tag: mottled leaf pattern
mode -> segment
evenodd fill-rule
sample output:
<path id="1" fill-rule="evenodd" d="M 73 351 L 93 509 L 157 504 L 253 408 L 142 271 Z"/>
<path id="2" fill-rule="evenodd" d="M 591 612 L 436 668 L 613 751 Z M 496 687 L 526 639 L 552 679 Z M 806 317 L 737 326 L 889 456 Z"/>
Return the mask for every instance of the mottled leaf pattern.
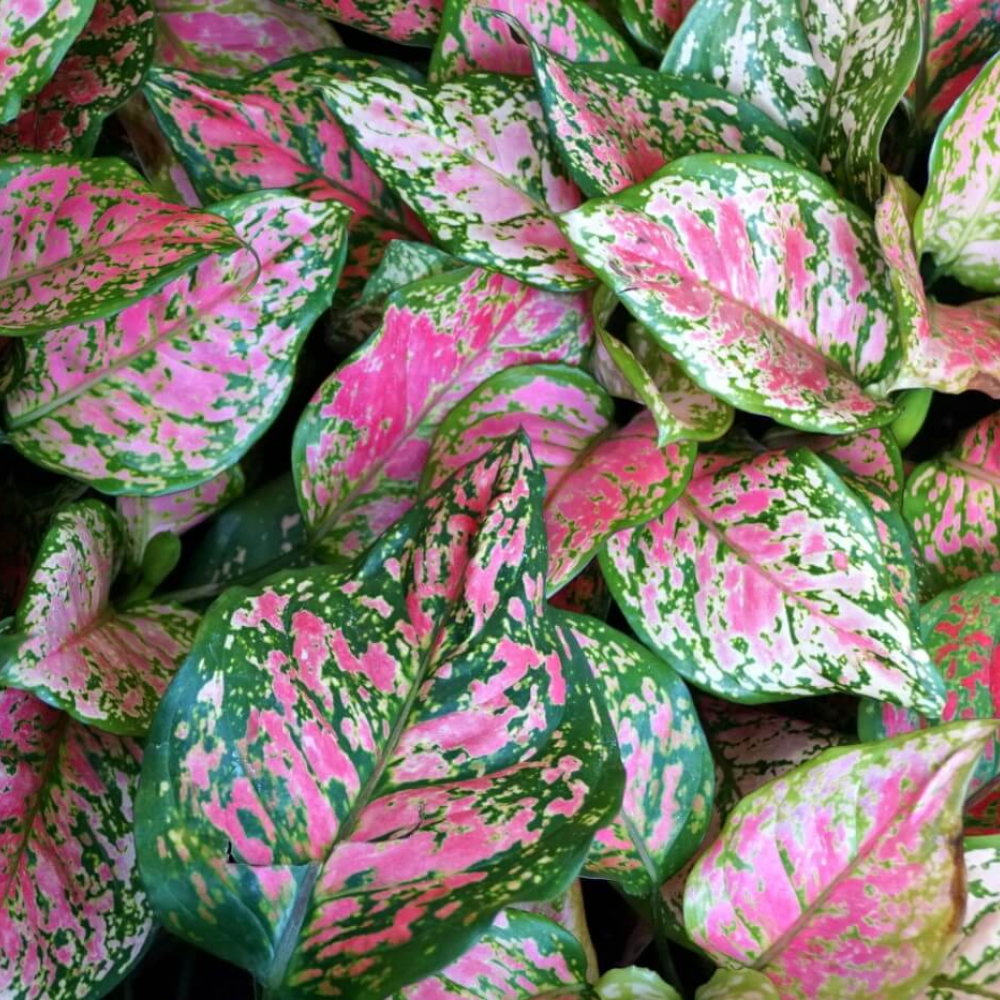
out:
<path id="1" fill-rule="evenodd" d="M 767 154 L 818 172 L 818 167 L 811 155 L 762 111 L 713 84 L 661 74 L 647 69 L 572 64 L 531 42 L 531 54 L 542 103 L 552 136 L 573 178 L 586 194 L 593 197 L 615 193 L 646 179 L 672 159 L 698 152 Z"/>
<path id="2" fill-rule="evenodd" d="M 247 195 L 214 207 L 214 211 L 231 222 L 246 248 L 226 258 L 212 257 L 159 292 L 130 306 L 111 319 L 58 329 L 27 344 L 25 374 L 6 398 L 9 437 L 16 448 L 39 464 L 82 478 L 105 492 L 139 494 L 171 492 L 203 483 L 236 462 L 278 414 L 290 388 L 297 352 L 315 319 L 329 305 L 344 257 L 347 208 L 335 202 L 316 203 L 278 191 Z"/>
<path id="3" fill-rule="evenodd" d="M 720 462 L 713 471 L 711 457 L 702 460 L 683 496 L 666 513 L 643 526 L 611 537 L 602 556 L 602 568 L 614 596 L 635 631 L 685 677 L 725 698 L 753 702 L 839 690 L 860 693 L 934 712 L 943 704 L 943 684 L 895 600 L 872 511 L 825 463 L 806 448 Z"/>
<path id="4" fill-rule="evenodd" d="M 680 995 L 656 973 L 649 969 L 638 966 L 631 966 L 627 968 L 617 968 L 608 970 L 595 985 L 595 990 L 600 1000 L 681 1000 Z"/>
<path id="5" fill-rule="evenodd" d="M 0 684 L 28 690 L 80 720 L 110 732 L 128 735 L 145 735 L 162 694 L 192 644 L 199 614 L 175 604 L 146 602 L 118 612 L 109 603 L 110 588 L 123 560 L 123 537 L 113 511 L 98 501 L 85 501 L 57 513 L 43 542 L 13 626 L 19 642 L 0 665 Z"/>
<path id="6" fill-rule="evenodd" d="M 294 5 L 349 24 L 352 28 L 370 33 L 389 40 L 410 45 L 431 45 L 439 29 L 443 0 L 294 0 Z"/>
<path id="7" fill-rule="evenodd" d="M 649 180 L 607 199 L 592 201 L 565 217 L 568 236 L 583 258 L 700 386 L 747 411 L 768 414 L 782 423 L 810 430 L 846 432 L 889 422 L 893 407 L 868 395 L 858 386 L 885 377 L 898 358 L 894 294 L 870 221 L 819 178 L 773 159 L 698 154 L 673 162 Z"/>
<path id="8" fill-rule="evenodd" d="M 430 62 L 430 77 L 435 83 L 483 71 L 519 75 L 531 75 L 533 57 L 516 35 L 522 31 L 538 44 L 573 62 L 591 64 L 603 63 L 634 64 L 638 61 L 627 43 L 601 15 L 581 0 L 547 0 L 542 5 L 535 0 L 445 0 L 442 27 Z M 492 12 L 504 14 L 508 17 L 492 17 Z"/>
<path id="9" fill-rule="evenodd" d="M 915 239 L 918 252 L 932 253 L 938 270 L 955 278 L 970 288 L 985 292 L 1000 292 L 1000 58 L 998 54 L 987 64 L 944 119 L 936 135 L 930 156 L 928 185 L 915 219 Z"/>
<path id="10" fill-rule="evenodd" d="M 617 9 L 629 31 L 640 45 L 653 52 L 662 53 L 694 3 L 694 0 L 616 0 Z"/>
<path id="11" fill-rule="evenodd" d="M 101 996 L 115 985 L 138 959 L 154 924 L 136 866 L 132 821 L 141 752 L 136 741 L 89 729 L 24 691 L 0 691 L 0 883 L 4 888 L 0 918 L 0 993 L 11 1000 L 75 1000 L 81 996 Z"/>
<path id="12" fill-rule="evenodd" d="M 368 164 L 418 215 L 440 247 L 469 262 L 491 267 L 538 286 L 559 290 L 585 287 L 593 279 L 567 242 L 555 215 L 579 205 L 580 193 L 567 175 L 548 137 L 533 81 L 478 73 L 433 89 L 382 74 L 351 81 L 330 81 L 322 87 L 331 108 Z"/>
<path id="13" fill-rule="evenodd" d="M 598 962 L 588 927 L 581 879 L 576 879 L 567 892 L 548 901 L 517 904 L 516 909 L 548 918 L 573 935 L 585 953 L 587 966 L 587 981 L 595 981 L 598 977 Z"/>
<path id="14" fill-rule="evenodd" d="M 789 131 L 818 158 L 844 194 L 856 201 L 874 203 L 882 189 L 879 147 L 883 129 L 914 76 L 921 56 L 920 0 L 853 0 L 849 3 L 824 0 L 801 4 L 798 0 L 699 0 L 673 39 L 662 64 L 663 71 L 715 83 L 756 105 Z"/>
<path id="15" fill-rule="evenodd" d="M 230 223 L 217 215 L 187 209 L 160 200 L 125 162 L 109 159 L 78 161 L 40 154 L 21 154 L 0 159 L 0 243 L 6 248 L 0 266 L 0 336 L 35 334 L 68 323 L 101 318 L 156 290 L 212 253 L 231 252 L 241 245 Z M 57 231 L 61 238 L 50 238 L 51 231 Z"/>
<path id="16" fill-rule="evenodd" d="M 148 744 L 137 815 L 139 861 L 156 909 L 168 928 L 249 969 L 278 993 L 335 991 L 382 997 L 451 963 L 485 931 L 497 910 L 518 900 L 546 899 L 568 889 L 597 830 L 619 809 L 622 777 L 610 724 L 587 685 L 587 664 L 569 635 L 546 616 L 543 581 L 546 558 L 541 509 L 543 479 L 522 436 L 506 442 L 412 511 L 356 561 L 342 569 L 323 568 L 281 574 L 257 591 L 231 590 L 213 605 L 198 642 L 163 702 Z"/>
<path id="17" fill-rule="evenodd" d="M 465 268 L 408 286 L 390 300 L 381 330 L 325 381 L 302 414 L 293 443 L 293 464 L 302 507 L 313 536 L 326 556 L 358 554 L 412 505 L 434 433 L 455 404 L 492 374 L 509 366 L 538 362 L 578 362 L 591 339 L 592 327 L 585 296 L 546 293 L 485 270 Z M 386 383 L 398 387 L 398 391 L 383 392 Z"/>
<path id="18" fill-rule="evenodd" d="M 780 995 L 771 980 L 764 975 L 752 969 L 734 969 L 719 968 L 706 985 L 699 988 L 695 994 L 695 1000 L 780 1000 Z"/>
<path id="19" fill-rule="evenodd" d="M 746 797 L 731 814 L 719 838 L 695 866 L 684 897 L 685 924 L 693 939 L 721 963 L 749 966 L 767 974 L 784 998 L 908 997 L 924 986 L 948 951 L 962 918 L 961 804 L 967 780 L 985 743 L 993 737 L 997 724 L 972 720 L 906 736 L 880 744 L 832 750 Z"/>

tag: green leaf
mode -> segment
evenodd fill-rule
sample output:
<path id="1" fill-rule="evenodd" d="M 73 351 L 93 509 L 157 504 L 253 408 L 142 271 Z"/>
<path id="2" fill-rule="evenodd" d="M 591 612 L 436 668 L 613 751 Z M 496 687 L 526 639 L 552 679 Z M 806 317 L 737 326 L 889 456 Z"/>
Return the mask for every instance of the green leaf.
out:
<path id="1" fill-rule="evenodd" d="M 619 809 L 623 778 L 611 724 L 588 684 L 588 667 L 571 637 L 549 617 L 543 595 L 546 555 L 541 511 L 542 477 L 521 437 L 499 448 L 446 484 L 347 567 L 285 572 L 256 591 L 232 589 L 212 606 L 194 649 L 162 703 L 149 741 L 137 813 L 138 858 L 155 907 L 168 929 L 253 972 L 275 996 L 299 995 L 320 977 L 325 988 L 381 998 L 450 964 L 484 933 L 498 910 L 517 901 L 549 898 L 569 888 L 595 835 Z"/>
<path id="2" fill-rule="evenodd" d="M 680 995 L 670 986 L 661 979 L 659 975 L 651 970 L 636 966 L 613 969 L 606 972 L 596 984 L 595 989 L 600 1000 L 681 1000 Z"/>
<path id="3" fill-rule="evenodd" d="M 81 721 L 112 733 L 143 736 L 150 726 L 157 704 L 192 643 L 200 615 L 176 604 L 144 602 L 119 613 L 110 603 L 111 587 L 123 560 L 123 543 L 120 525 L 111 510 L 99 501 L 83 501 L 58 512 L 42 544 L 14 623 L 21 640 L 0 667 L 0 684 L 29 691 Z"/>
<path id="4" fill-rule="evenodd" d="M 898 360 L 894 293 L 870 220 L 815 176 L 770 158 L 700 154 L 676 160 L 647 181 L 607 199 L 591 201 L 564 217 L 567 235 L 580 254 L 698 385 L 735 406 L 801 429 L 844 433 L 890 422 L 894 408 L 864 393 L 861 386 L 886 377 Z"/>
<path id="5" fill-rule="evenodd" d="M 771 1000 L 780 1000 L 780 995 L 770 980 L 764 975 L 751 969 L 740 969 L 736 970 L 719 968 L 706 985 L 698 988 L 695 994 L 695 1000 Z"/>
<path id="6" fill-rule="evenodd" d="M 347 24 L 354 29 L 369 33 L 388 40 L 407 45 L 431 45 L 440 27 L 440 13 L 443 0 L 294 0 L 295 6 Z"/>
<path id="7" fill-rule="evenodd" d="M 640 45 L 653 52 L 662 54 L 671 39 L 694 4 L 694 0 L 630 0 L 615 0 L 618 11 L 628 30 Z"/>
<path id="8" fill-rule="evenodd" d="M 880 142 L 885 125 L 915 75 L 921 55 L 921 10 L 919 0 L 860 0 L 849 5 L 825 3 L 802 4 L 797 0 L 699 0 L 673 39 L 662 64 L 663 71 L 715 83 L 762 109 L 813 153 L 847 198 L 873 205 L 881 190 Z"/>

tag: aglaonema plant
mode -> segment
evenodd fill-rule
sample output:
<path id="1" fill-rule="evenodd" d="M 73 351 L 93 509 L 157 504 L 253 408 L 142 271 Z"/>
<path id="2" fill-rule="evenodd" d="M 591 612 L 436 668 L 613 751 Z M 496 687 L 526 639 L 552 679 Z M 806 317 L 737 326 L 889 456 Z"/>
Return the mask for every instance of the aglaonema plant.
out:
<path id="1" fill-rule="evenodd" d="M 0 996 L 12 1000 L 201 996 L 210 981 L 232 1000 L 840 1000 L 1000 998 L 1000 6 L 992 0 L 222 0 L 11 0 L 0 12 Z"/>

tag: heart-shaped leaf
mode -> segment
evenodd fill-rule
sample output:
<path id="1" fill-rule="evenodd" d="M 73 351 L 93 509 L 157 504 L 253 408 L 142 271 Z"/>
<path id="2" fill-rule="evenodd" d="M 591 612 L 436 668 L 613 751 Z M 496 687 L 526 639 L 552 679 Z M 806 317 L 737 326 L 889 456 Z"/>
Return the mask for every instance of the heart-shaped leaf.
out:
<path id="1" fill-rule="evenodd" d="M 278 414 L 290 389 L 297 352 L 318 315 L 329 306 L 346 249 L 347 208 L 335 202 L 317 203 L 279 191 L 245 195 L 213 208 L 232 224 L 246 248 L 226 258 L 213 257 L 166 287 L 107 320 L 59 329 L 27 343 L 25 373 L 5 398 L 9 441 L 35 463 L 79 477 L 105 492 L 135 494 L 171 492 L 201 484 L 236 462 Z"/>
<path id="2" fill-rule="evenodd" d="M 662 53 L 694 4 L 694 0 L 616 0 L 616 7 L 626 27 L 639 44 L 655 53 Z"/>
<path id="3" fill-rule="evenodd" d="M 88 155 L 92 152 L 105 117 L 119 107 L 138 87 L 152 60 L 154 45 L 154 13 L 149 0 L 97 0 L 88 22 L 60 64 L 54 76 L 23 108 L 18 118 L 0 130 L 0 153 L 30 150 Z"/>
<path id="4" fill-rule="evenodd" d="M 880 743 L 831 750 L 744 798 L 729 817 L 721 835 L 694 868 L 684 897 L 685 924 L 693 939 L 720 963 L 745 965 L 767 974 L 783 997 L 909 997 L 927 983 L 947 953 L 962 917 L 963 863 L 961 841 L 961 805 L 968 778 L 984 745 L 995 735 L 996 724 L 970 720 Z"/>
<path id="5" fill-rule="evenodd" d="M 0 123 L 8 122 L 19 114 L 23 101 L 37 93 L 50 79 L 75 39 L 83 29 L 95 5 L 95 0 L 7 0 L 0 21 L 0 85 Z"/>
<path id="6" fill-rule="evenodd" d="M 956 449 L 917 466 L 907 481 L 903 504 L 904 515 L 913 530 L 923 568 L 922 597 L 927 598 L 984 574 L 1000 571 L 1000 413 L 981 419 L 964 433 Z"/>
<path id="7" fill-rule="evenodd" d="M 360 80 L 331 80 L 322 87 L 330 107 L 372 169 L 412 208 L 442 248 L 471 263 L 491 267 L 538 286 L 559 290 L 585 287 L 593 279 L 567 242 L 556 215 L 579 205 L 580 193 L 567 175 L 549 139 L 533 80 L 477 74 L 434 88 L 411 83 L 386 75 L 372 75 Z"/>
<path id="8" fill-rule="evenodd" d="M 0 159 L 0 240 L 8 248 L 0 265 L 0 336 L 22 336 L 106 316 L 157 290 L 211 254 L 235 251 L 241 244 L 230 222 L 216 214 L 191 210 L 162 201 L 152 193 L 140 176 L 122 161 L 109 159 L 76 161 L 42 154 L 21 154 Z"/>
<path id="9" fill-rule="evenodd" d="M 170 929 L 249 969 L 276 994 L 305 991 L 320 979 L 324 989 L 382 997 L 449 964 L 485 931 L 497 910 L 519 900 L 546 899 L 567 889 L 599 828 L 619 809 L 623 778 L 609 721 L 588 684 L 588 667 L 571 637 L 548 616 L 544 596 L 545 545 L 541 511 L 543 480 L 522 437 L 504 443 L 413 510 L 353 564 L 285 573 L 255 592 L 232 589 L 212 606 L 195 647 L 164 699 L 149 742 L 137 811 L 138 852 L 155 909 Z"/>
<path id="10" fill-rule="evenodd" d="M 158 44 L 155 59 L 156 65 L 187 71 L 211 73 L 219 76 L 238 77 L 258 71 L 288 57 L 342 44 L 332 24 L 317 15 L 274 0 L 153 0 L 157 12 Z"/>
<path id="11" fill-rule="evenodd" d="M 671 163 L 647 181 L 607 199 L 592 201 L 564 217 L 567 234 L 579 253 L 700 386 L 740 408 L 807 430 L 848 432 L 891 421 L 894 408 L 867 395 L 859 386 L 883 378 L 898 360 L 894 293 L 869 220 L 816 176 L 773 159 L 697 154 Z"/>
<path id="12" fill-rule="evenodd" d="M 532 56 L 520 40 L 511 20 L 531 39 L 573 62 L 591 64 L 605 63 L 634 64 L 638 61 L 627 43 L 601 15 L 581 0 L 548 0 L 543 5 L 534 0 L 445 0 L 442 27 L 430 62 L 430 79 L 439 82 L 482 71 L 526 76 L 532 74 Z"/>
<path id="13" fill-rule="evenodd" d="M 13 1000 L 73 1000 L 81 996 L 104 996 L 139 959 L 154 924 L 136 866 L 132 819 L 142 751 L 135 741 L 90 729 L 24 691 L 0 691 L 0 813 L 3 817 L 3 847 L 0 876 L 4 891 L 0 905 L 0 992 Z"/>
<path id="14" fill-rule="evenodd" d="M 710 820 L 715 768 L 692 699 L 680 677 L 647 650 L 597 619 L 563 612 L 560 620 L 570 628 L 591 668 L 596 685 L 605 700 L 617 738 L 626 776 L 625 794 L 621 810 L 613 823 L 597 834 L 586 865 L 590 875 L 613 880 L 630 894 L 647 896 L 688 859 L 701 841 Z"/>
<path id="15" fill-rule="evenodd" d="M 554 140 L 572 176 L 585 194 L 594 197 L 615 193 L 648 178 L 670 160 L 697 152 L 754 153 L 774 156 L 818 173 L 815 159 L 764 112 L 715 85 L 632 67 L 572 64 L 532 41 L 530 49 L 542 104 Z"/>
<path id="16" fill-rule="evenodd" d="M 696 450 L 692 444 L 676 443 L 658 449 L 656 429 L 648 413 L 642 412 L 624 427 L 614 428 L 614 402 L 596 381 L 582 371 L 561 364 L 508 367 L 482 383 L 453 408 L 438 429 L 422 477 L 423 488 L 435 488 L 456 471 L 521 427 L 527 433 L 534 453 L 546 472 L 545 520 L 549 550 L 548 591 L 554 593 L 580 571 L 611 533 L 646 522 L 666 509 L 680 493 L 690 477 Z"/>
<path id="17" fill-rule="evenodd" d="M 15 634 L 4 638 L 7 648 L 0 664 L 0 684 L 29 691 L 81 721 L 120 735 L 145 735 L 161 696 L 192 643 L 200 615 L 175 604 L 144 602 L 121 612 L 110 606 L 110 588 L 122 564 L 124 544 L 120 525 L 111 510 L 99 501 L 84 501 L 58 512 L 42 544 L 14 623 Z"/>
<path id="18" fill-rule="evenodd" d="M 622 611 L 639 636 L 689 680 L 727 699 L 754 702 L 840 690 L 861 693 L 935 713 L 942 706 L 944 685 L 895 600 L 875 520 L 868 506 L 822 459 L 804 448 L 721 461 L 703 458 L 684 494 L 667 512 L 642 527 L 612 536 L 601 556 L 603 573 Z"/>
<path id="19" fill-rule="evenodd" d="M 953 277 L 969 287 L 984 292 L 1000 292 L 1000 141 L 1000 58 L 998 54 L 983 68 L 976 79 L 949 111 L 937 132 L 930 155 L 928 184 L 914 222 L 917 251 L 931 254 L 938 271 Z"/>
<path id="20" fill-rule="evenodd" d="M 812 152 L 848 198 L 873 205 L 881 190 L 880 140 L 887 121 L 915 75 L 921 55 L 921 9 L 919 0 L 869 0 L 843 5 L 802 4 L 797 0 L 699 0 L 673 39 L 662 64 L 663 71 L 715 83 L 761 108 Z"/>
<path id="21" fill-rule="evenodd" d="M 409 45 L 432 45 L 440 27 L 443 0 L 294 0 L 294 6 L 311 11 L 344 23 L 353 29 L 370 33 L 388 40 Z"/>
<path id="22" fill-rule="evenodd" d="M 434 434 L 453 406 L 484 380 L 505 367 L 536 362 L 579 362 L 591 339 L 592 328 L 586 296 L 549 294 L 485 270 L 465 268 L 407 286 L 390 299 L 381 330 L 325 381 L 302 414 L 293 443 L 293 464 L 302 510 L 323 555 L 356 555 L 412 506 Z M 385 392 L 387 383 L 399 391 Z"/>

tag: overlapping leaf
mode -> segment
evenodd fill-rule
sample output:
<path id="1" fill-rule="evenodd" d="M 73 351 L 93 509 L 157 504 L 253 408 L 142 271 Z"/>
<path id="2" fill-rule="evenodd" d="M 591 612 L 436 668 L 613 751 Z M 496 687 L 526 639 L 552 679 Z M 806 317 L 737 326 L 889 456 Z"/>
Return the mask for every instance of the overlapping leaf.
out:
<path id="1" fill-rule="evenodd" d="M 583 0 L 548 0 L 543 4 L 527 0 L 445 0 L 442 25 L 431 60 L 430 77 L 435 83 L 482 71 L 529 76 L 532 71 L 532 56 L 516 36 L 508 17 L 513 19 L 527 35 L 541 45 L 574 62 L 590 64 L 604 63 L 634 64 L 638 61 L 627 43 L 603 17 Z M 495 11 L 507 17 L 492 16 Z"/>
<path id="2" fill-rule="evenodd" d="M 952 276 L 970 288 L 985 292 L 1000 292 L 1000 58 L 999 54 L 990 61 L 948 113 L 936 134 L 930 157 L 928 185 L 914 222 L 917 251 L 932 254 L 938 272 Z"/>
<path id="3" fill-rule="evenodd" d="M 534 453 L 546 471 L 545 520 L 549 550 L 548 590 L 553 593 L 579 572 L 607 537 L 616 531 L 641 524 L 665 510 L 679 496 L 691 474 L 696 450 L 692 444 L 678 442 L 659 449 L 656 429 L 650 414 L 642 412 L 621 429 L 613 425 L 613 401 L 597 382 L 583 372 L 564 366 L 538 365 L 507 368 L 481 384 L 452 409 L 438 430 L 421 481 L 433 487 L 520 427 L 528 434 Z"/>
<path id="4" fill-rule="evenodd" d="M 354 29 L 370 33 L 392 41 L 410 45 L 431 45 L 440 27 L 442 0 L 294 0 L 294 6 L 318 13 L 349 25 Z"/>
<path id="5" fill-rule="evenodd" d="M 0 691 L 0 883 L 3 887 L 0 912 L 0 993 L 13 1000 L 75 1000 L 82 995 L 101 996 L 111 989 L 138 959 L 154 924 L 136 866 L 132 819 L 141 755 L 137 742 L 85 727 L 24 691 Z"/>
<path id="6" fill-rule="evenodd" d="M 14 621 L 14 636 L 5 636 L 0 679 L 5 686 L 30 691 L 79 720 L 110 732 L 141 736 L 147 731 L 160 698 L 191 646 L 200 616 L 181 605 L 146 602 L 119 612 L 109 604 L 110 589 L 123 560 L 123 539 L 120 526 L 109 508 L 97 501 L 85 501 L 58 512 L 38 554 L 26 592 Z"/>
<path id="7" fill-rule="evenodd" d="M 672 159 L 699 152 L 768 154 L 818 173 L 818 166 L 810 154 L 762 111 L 713 84 L 662 74 L 638 67 L 575 65 L 531 41 L 530 50 L 542 103 L 553 138 L 573 178 L 587 195 L 595 197 L 614 193 L 642 181 Z"/>
<path id="8" fill-rule="evenodd" d="M 766 414 L 785 424 L 809 430 L 848 432 L 889 422 L 894 408 L 866 394 L 860 386 L 884 378 L 899 360 L 893 289 L 870 221 L 818 177 L 770 158 L 700 154 L 676 160 L 645 182 L 607 199 L 591 201 L 565 217 L 567 235 L 584 259 L 700 386 L 749 412 Z"/>
<path id="9" fill-rule="evenodd" d="M 109 159 L 76 161 L 42 154 L 21 154 L 0 159 L 0 240 L 6 249 L 0 267 L 0 335 L 13 336 L 38 333 L 63 324 L 101 318 L 152 292 L 208 256 L 235 250 L 241 243 L 231 224 L 219 215 L 191 210 L 162 201 L 151 192 L 139 175 L 121 161 Z"/>
<path id="10" fill-rule="evenodd" d="M 523 438 L 512 439 L 455 478 L 344 569 L 321 568 L 278 575 L 258 591 L 232 590 L 213 605 L 197 645 L 163 701 L 148 746 L 137 812 L 139 861 L 156 909 L 168 928 L 251 970 L 276 993 L 342 990 L 382 997 L 451 963 L 485 931 L 497 910 L 519 900 L 551 898 L 569 887 L 596 831 L 612 817 L 620 804 L 622 775 L 609 722 L 588 685 L 586 662 L 569 636 L 547 616 L 542 590 L 546 557 L 541 511 L 543 481 Z"/>
<path id="11" fill-rule="evenodd" d="M 344 257 L 347 209 L 336 202 L 317 203 L 278 191 L 246 195 L 214 207 L 214 211 L 232 224 L 246 248 L 226 258 L 213 257 L 162 289 L 107 320 L 58 329 L 27 344 L 25 373 L 5 398 L 9 439 L 17 449 L 40 465 L 77 476 L 109 493 L 154 494 L 191 488 L 234 464 L 275 418 L 289 392 L 298 350 L 318 315 L 329 305 Z"/>
<path id="12" fill-rule="evenodd" d="M 499 274 L 465 268 L 407 286 L 390 300 L 381 330 L 325 381 L 301 416 L 293 444 L 293 467 L 302 507 L 312 535 L 324 555 L 358 554 L 413 504 L 433 435 L 454 405 L 489 376 L 509 366 L 539 362 L 579 362 L 591 339 L 592 326 L 585 295 L 558 295 L 534 289 Z"/>
<path id="13" fill-rule="evenodd" d="M 637 42 L 645 48 L 661 54 L 694 4 L 694 0 L 616 0 L 616 6 L 626 26 Z"/>
<path id="14" fill-rule="evenodd" d="M 550 602 L 555 608 L 580 614 L 585 614 L 603 621 L 607 618 L 611 602 L 611 596 L 604 579 L 596 557 L 586 567 L 564 586 L 551 595 Z"/>
<path id="15" fill-rule="evenodd" d="M 830 751 L 746 797 L 731 814 L 719 838 L 695 866 L 684 898 L 685 924 L 693 939 L 721 963 L 748 966 L 767 974 L 783 997 L 909 997 L 927 983 L 948 951 L 962 918 L 961 805 L 969 776 L 984 745 L 995 736 L 996 724 L 970 720 L 884 742 Z"/>
<path id="16" fill-rule="evenodd" d="M 873 205 L 881 190 L 879 147 L 883 129 L 916 73 L 921 53 L 921 12 L 919 0 L 856 0 L 850 4 L 804 3 L 790 0 L 699 0 L 672 41 L 662 64 L 663 71 L 715 83 L 761 108 L 812 152 L 847 197 Z"/>
<path id="17" fill-rule="evenodd" d="M 944 685 L 910 626 L 909 616 L 896 604 L 876 522 L 868 506 L 818 456 L 802 448 L 745 458 L 703 459 L 682 497 L 664 514 L 644 526 L 612 536 L 601 556 L 603 572 L 617 601 L 637 634 L 689 680 L 728 699 L 754 702 L 840 690 L 866 694 L 933 713 L 941 709 Z"/>
<path id="18" fill-rule="evenodd" d="M 54 76 L 39 93 L 25 104 L 20 115 L 0 130 L 0 151 L 5 153 L 26 150 L 90 155 L 105 117 L 119 107 L 138 87 L 152 59 L 154 44 L 154 14 L 149 0 L 97 0 L 87 24 L 61 62 Z"/>
<path id="19" fill-rule="evenodd" d="M 358 80 L 327 81 L 323 89 L 331 109 L 371 168 L 412 208 L 442 248 L 471 263 L 491 267 L 542 287 L 563 290 L 583 287 L 593 280 L 566 240 L 555 215 L 579 205 L 580 193 L 567 175 L 547 135 L 543 114 L 531 80 L 479 73 L 432 89 L 387 75 L 374 75 Z"/>

